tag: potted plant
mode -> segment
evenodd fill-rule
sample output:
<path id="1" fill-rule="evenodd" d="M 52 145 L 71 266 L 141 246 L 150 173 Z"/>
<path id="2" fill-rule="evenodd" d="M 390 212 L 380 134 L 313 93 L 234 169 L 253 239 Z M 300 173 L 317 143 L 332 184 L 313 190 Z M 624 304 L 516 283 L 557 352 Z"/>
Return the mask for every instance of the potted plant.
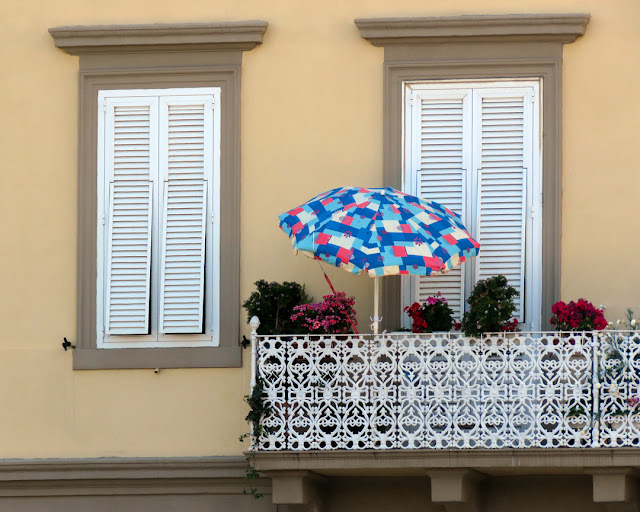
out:
<path id="1" fill-rule="evenodd" d="M 516 309 L 514 300 L 519 294 L 515 288 L 509 285 L 506 277 L 501 274 L 490 278 L 478 281 L 467 300 L 470 307 L 464 314 L 462 322 L 462 330 L 466 336 L 476 337 L 489 332 L 517 332 L 518 319 L 512 317 Z"/>
<path id="2" fill-rule="evenodd" d="M 257 331 L 260 335 L 296 334 L 302 332 L 297 323 L 290 319 L 296 306 L 308 303 L 312 300 L 307 294 L 304 286 L 294 282 L 268 282 L 264 280 L 255 281 L 256 289 L 243 304 L 248 314 L 248 319 L 255 315 L 260 319 L 260 325 Z"/>
<path id="3" fill-rule="evenodd" d="M 552 310 L 553 316 L 550 321 L 557 331 L 585 331 L 602 330 L 607 328 L 608 324 L 601 309 L 596 308 L 593 304 L 582 298 L 576 302 L 572 301 L 567 304 L 563 301 L 559 301 L 552 305 Z"/>
<path id="4" fill-rule="evenodd" d="M 322 302 L 305 304 L 294 307 L 290 319 L 295 324 L 297 332 L 304 332 L 314 335 L 320 347 L 333 347 L 335 342 L 331 339 L 322 340 L 321 335 L 339 335 L 335 338 L 343 337 L 352 331 L 352 326 L 358 325 L 354 309 L 355 298 L 346 296 L 345 292 L 337 292 L 323 296 Z M 339 368 L 339 363 L 328 353 L 317 362 L 317 370 L 321 380 L 319 384 L 325 387 L 334 385 L 335 376 Z"/>
<path id="5" fill-rule="evenodd" d="M 296 332 L 305 332 L 318 335 L 325 334 L 347 334 L 351 332 L 352 328 L 352 324 L 357 326 L 357 321 L 354 309 L 355 300 L 354 297 L 349 297 L 343 292 L 338 292 L 323 296 L 323 300 L 318 303 L 312 303 L 302 304 L 294 307 L 290 319 L 296 328 Z"/>
<path id="6" fill-rule="evenodd" d="M 446 299 L 440 292 L 435 296 L 429 296 L 421 306 L 417 301 L 410 306 L 405 307 L 404 310 L 412 321 L 412 333 L 429 333 L 441 331 L 450 331 L 452 328 L 459 329 L 459 324 L 453 320 L 453 312 Z"/>

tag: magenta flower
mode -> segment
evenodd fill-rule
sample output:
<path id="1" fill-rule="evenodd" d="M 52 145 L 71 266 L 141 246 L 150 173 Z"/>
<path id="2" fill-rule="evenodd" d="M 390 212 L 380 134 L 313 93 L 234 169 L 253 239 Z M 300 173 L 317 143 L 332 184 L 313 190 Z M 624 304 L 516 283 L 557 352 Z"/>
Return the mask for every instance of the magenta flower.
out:
<path id="1" fill-rule="evenodd" d="M 297 322 L 304 328 L 308 329 L 311 334 L 347 334 L 351 328 L 351 321 L 357 326 L 357 321 L 353 307 L 356 300 L 352 297 L 347 297 L 344 292 L 337 292 L 337 293 L 324 296 L 322 301 L 318 303 L 298 305 L 293 308 L 294 314 L 290 316 L 292 321 Z"/>

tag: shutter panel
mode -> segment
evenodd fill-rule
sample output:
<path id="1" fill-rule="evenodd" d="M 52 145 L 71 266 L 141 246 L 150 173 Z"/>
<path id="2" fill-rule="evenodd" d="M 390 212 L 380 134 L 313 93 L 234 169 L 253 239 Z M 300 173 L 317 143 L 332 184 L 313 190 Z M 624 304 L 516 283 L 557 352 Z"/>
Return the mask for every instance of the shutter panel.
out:
<path id="1" fill-rule="evenodd" d="M 160 164 L 164 174 L 164 196 L 162 217 L 159 333 L 203 333 L 204 324 L 205 263 L 208 199 L 208 181 L 212 175 L 213 155 L 213 96 L 191 96 L 187 98 L 171 97 L 161 98 L 160 119 Z"/>
<path id="2" fill-rule="evenodd" d="M 475 162 L 478 182 L 477 221 L 477 236 L 482 248 L 476 260 L 476 279 L 483 279 L 500 274 L 506 275 L 510 285 L 516 288 L 520 295 L 515 301 L 517 308 L 514 315 L 521 322 L 525 322 L 525 233 L 527 206 L 527 171 L 532 167 L 530 161 L 532 129 L 531 125 L 532 93 L 528 88 L 476 91 L 474 99 L 474 114 L 479 121 L 475 127 Z"/>
<path id="3" fill-rule="evenodd" d="M 157 160 L 155 151 L 156 100 L 148 98 L 123 98 L 118 100 L 110 99 L 105 101 L 105 176 L 109 183 L 108 209 L 106 216 L 107 242 L 106 273 L 105 335 L 149 334 L 150 285 L 153 175 Z"/>
<path id="4" fill-rule="evenodd" d="M 413 93 L 412 118 L 412 166 L 415 171 L 416 187 L 416 195 L 424 199 L 437 201 L 460 215 L 466 223 L 466 171 L 471 153 L 471 121 L 470 90 L 451 90 L 446 92 L 440 91 L 417 91 Z M 429 296 L 441 292 L 453 310 L 455 318 L 461 319 L 464 308 L 464 266 L 457 266 L 448 273 L 426 277 L 415 277 L 413 297 L 422 303 Z"/>

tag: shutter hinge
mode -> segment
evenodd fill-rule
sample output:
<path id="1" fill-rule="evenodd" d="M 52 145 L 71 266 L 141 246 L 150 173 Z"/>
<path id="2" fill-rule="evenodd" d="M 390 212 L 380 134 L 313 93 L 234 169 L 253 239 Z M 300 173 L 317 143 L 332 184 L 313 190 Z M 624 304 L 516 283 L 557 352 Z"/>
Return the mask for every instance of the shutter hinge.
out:
<path id="1" fill-rule="evenodd" d="M 106 220 L 106 215 L 104 214 L 102 214 L 102 224 L 104 227 Z"/>
<path id="2" fill-rule="evenodd" d="M 535 208 L 533 205 L 531 208 L 531 218 L 534 219 L 535 215 Z"/>

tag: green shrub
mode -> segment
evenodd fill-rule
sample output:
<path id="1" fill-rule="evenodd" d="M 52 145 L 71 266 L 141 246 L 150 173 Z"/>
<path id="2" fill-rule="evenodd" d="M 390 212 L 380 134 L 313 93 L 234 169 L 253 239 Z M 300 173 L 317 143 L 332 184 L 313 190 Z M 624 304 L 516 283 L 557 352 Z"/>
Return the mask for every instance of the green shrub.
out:
<path id="1" fill-rule="evenodd" d="M 290 318 L 293 313 L 293 307 L 312 301 L 307 294 L 304 286 L 294 282 L 268 282 L 264 280 L 255 281 L 256 289 L 243 304 L 248 314 L 248 320 L 255 315 L 260 319 L 260 326 L 257 332 L 262 335 L 295 334 L 300 333 L 300 329 Z"/>
<path id="2" fill-rule="evenodd" d="M 506 276 L 499 275 L 487 279 L 478 281 L 467 301 L 470 307 L 463 317 L 462 330 L 466 336 L 479 336 L 483 333 L 488 332 L 513 331 L 517 330 L 517 319 L 510 320 L 516 308 L 515 304 L 513 299 L 519 295 L 516 289 L 509 285 Z"/>
<path id="3" fill-rule="evenodd" d="M 412 332 L 417 333 L 430 333 L 436 331 L 450 331 L 454 326 L 453 311 L 445 298 L 439 291 L 438 295 L 428 297 L 423 304 L 415 302 L 410 306 L 405 307 L 404 310 L 412 321 Z M 460 328 L 457 324 L 455 328 Z"/>

